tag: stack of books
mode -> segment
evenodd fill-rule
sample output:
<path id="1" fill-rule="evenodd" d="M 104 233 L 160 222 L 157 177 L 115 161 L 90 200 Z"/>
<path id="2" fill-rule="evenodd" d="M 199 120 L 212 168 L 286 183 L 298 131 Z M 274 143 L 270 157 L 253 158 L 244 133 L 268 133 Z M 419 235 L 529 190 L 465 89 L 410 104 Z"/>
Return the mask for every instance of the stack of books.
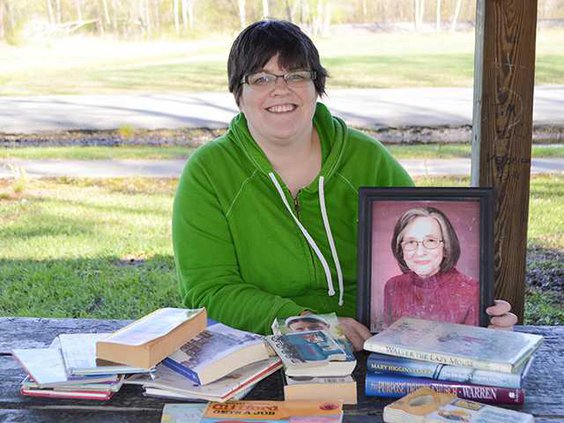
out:
<path id="1" fill-rule="evenodd" d="M 272 357 L 263 337 L 213 322 L 209 327 L 205 309 L 192 310 L 171 308 L 163 308 L 150 314 L 113 333 L 61 334 L 49 349 L 13 350 L 13 356 L 21 363 L 28 374 L 22 385 L 21 394 L 61 398 L 75 398 L 107 400 L 125 383 L 143 385 L 146 395 L 182 399 L 190 399 L 221 402 L 233 398 L 241 398 L 259 381 L 280 368 L 282 364 L 280 358 Z"/>
<path id="2" fill-rule="evenodd" d="M 442 322 L 417 319 L 404 317 L 380 333 L 366 340 L 364 348 L 372 353 L 368 358 L 365 390 L 366 396 L 398 398 L 410 393 L 421 387 L 427 386 L 438 392 L 452 393 L 461 398 L 492 404 L 522 404 L 524 400 L 523 380 L 531 364 L 532 355 L 542 343 L 543 336 Z"/>
<path id="3" fill-rule="evenodd" d="M 100 400 L 108 400 L 121 388 L 126 374 L 139 373 L 149 373 L 151 369 L 136 368 L 115 363 L 107 363 L 101 366 L 96 363 L 95 346 L 97 340 L 110 334 L 84 334 L 62 334 L 55 338 L 49 348 L 31 349 L 14 349 L 11 353 L 28 373 L 22 383 L 20 391 L 23 395 L 52 398 L 66 398 Z"/>
<path id="4" fill-rule="evenodd" d="M 341 401 L 345 404 L 357 404 L 357 383 L 351 375 L 357 363 L 350 342 L 346 339 L 340 328 L 336 315 L 333 313 L 320 315 L 293 316 L 286 319 L 276 319 L 272 326 L 274 335 L 267 337 L 267 341 L 282 360 L 284 365 L 285 377 L 284 395 L 286 400 L 332 400 Z"/>

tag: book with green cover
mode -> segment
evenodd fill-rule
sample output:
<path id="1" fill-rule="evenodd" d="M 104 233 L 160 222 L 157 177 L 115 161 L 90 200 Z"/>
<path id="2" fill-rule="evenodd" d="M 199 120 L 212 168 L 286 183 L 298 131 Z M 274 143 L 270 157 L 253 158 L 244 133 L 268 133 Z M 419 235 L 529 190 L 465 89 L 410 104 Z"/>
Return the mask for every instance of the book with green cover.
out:
<path id="1" fill-rule="evenodd" d="M 518 371 L 542 343 L 543 337 L 539 335 L 485 328 L 466 325 L 404 317 L 398 320 L 386 329 L 365 341 L 364 350 L 395 356 L 485 370 L 511 373 Z"/>

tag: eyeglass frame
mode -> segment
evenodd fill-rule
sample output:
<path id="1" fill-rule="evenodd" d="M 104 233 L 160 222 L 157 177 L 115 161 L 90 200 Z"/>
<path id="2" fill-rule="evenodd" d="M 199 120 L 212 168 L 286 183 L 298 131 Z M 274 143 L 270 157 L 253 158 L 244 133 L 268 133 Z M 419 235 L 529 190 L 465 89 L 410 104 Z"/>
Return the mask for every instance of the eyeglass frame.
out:
<path id="1" fill-rule="evenodd" d="M 310 76 L 310 80 L 304 80 L 304 82 L 314 81 L 317 77 L 317 72 L 312 70 L 303 69 L 301 70 L 293 70 L 281 75 L 269 72 L 263 71 L 255 72 L 244 75 L 240 82 L 241 85 L 246 84 L 253 88 L 271 88 L 275 86 L 278 78 L 282 78 L 288 86 L 292 87 L 292 84 L 288 82 L 287 77 L 292 74 L 300 72 L 307 72 Z M 258 74 L 262 74 L 260 73 L 276 77 L 272 85 L 268 84 L 263 86 L 250 84 L 248 80 L 250 76 Z"/>
<path id="2" fill-rule="evenodd" d="M 403 250 L 408 252 L 412 252 L 417 250 L 419 247 L 419 245 L 421 245 L 427 250 L 436 250 L 442 244 L 444 244 L 444 239 L 428 238 L 424 238 L 422 241 L 416 240 L 403 241 L 399 244 L 401 245 Z M 428 241 L 438 241 L 438 245 L 434 247 L 429 248 L 424 244 Z M 408 242 L 412 242 L 417 244 L 415 248 L 411 249 L 406 248 L 405 246 Z"/>

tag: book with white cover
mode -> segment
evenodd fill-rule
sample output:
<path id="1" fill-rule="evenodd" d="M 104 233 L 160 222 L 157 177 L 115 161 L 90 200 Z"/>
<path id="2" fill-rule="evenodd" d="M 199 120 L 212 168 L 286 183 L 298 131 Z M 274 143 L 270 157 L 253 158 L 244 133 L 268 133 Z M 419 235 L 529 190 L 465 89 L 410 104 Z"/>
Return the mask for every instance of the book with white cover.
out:
<path id="1" fill-rule="evenodd" d="M 61 334 L 58 336 L 61 346 L 61 350 L 67 373 L 71 375 L 113 374 L 147 373 L 152 369 L 138 368 L 120 364 L 114 363 L 106 365 L 97 365 L 96 356 L 96 342 L 107 337 L 110 333 L 78 333 L 74 334 Z"/>
<path id="2" fill-rule="evenodd" d="M 165 404 L 162 414 L 161 423 L 199 423 L 207 404 Z"/>
<path id="3" fill-rule="evenodd" d="M 511 373 L 518 371 L 524 363 L 542 343 L 543 337 L 538 335 L 509 331 L 504 331 L 467 325 L 403 317 L 378 334 L 373 336 L 365 341 L 364 346 L 365 350 L 401 357 L 479 369 Z"/>
<path id="4" fill-rule="evenodd" d="M 49 348 L 23 349 L 16 349 L 12 350 L 12 355 L 22 366 L 33 380 L 29 380 L 29 386 L 25 386 L 30 389 L 51 388 L 57 386 L 63 386 L 89 384 L 93 384 L 97 383 L 101 384 L 117 382 L 117 375 L 100 375 L 87 377 L 73 376 L 69 376 L 66 371 L 62 355 L 58 338 L 56 337 Z"/>
<path id="5" fill-rule="evenodd" d="M 155 388 L 173 392 L 186 398 L 196 398 L 205 400 L 222 402 L 232 398 L 235 395 L 249 386 L 253 385 L 282 367 L 281 360 L 277 357 L 272 357 L 265 360 L 253 363 L 236 370 L 224 377 L 208 384 L 204 385 L 196 385 L 190 380 L 171 369 L 161 364 L 156 366 L 156 371 L 151 376 L 147 375 L 132 375 L 126 381 L 127 384 L 140 384 L 147 388 Z"/>

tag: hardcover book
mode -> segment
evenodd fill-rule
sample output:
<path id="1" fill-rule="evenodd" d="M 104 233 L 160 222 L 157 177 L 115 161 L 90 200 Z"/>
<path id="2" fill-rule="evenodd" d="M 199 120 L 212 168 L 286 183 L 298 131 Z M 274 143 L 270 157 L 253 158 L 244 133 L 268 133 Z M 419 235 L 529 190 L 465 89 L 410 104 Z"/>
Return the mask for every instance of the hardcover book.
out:
<path id="1" fill-rule="evenodd" d="M 196 385 L 190 380 L 165 366 L 161 364 L 157 365 L 155 373 L 151 376 L 147 375 L 133 375 L 127 379 L 126 383 L 133 384 L 139 384 L 146 388 L 159 389 L 174 393 L 179 397 L 212 401 L 223 402 L 231 398 L 240 392 L 255 384 L 282 367 L 281 360 L 277 357 L 271 357 L 271 358 L 247 365 L 231 373 L 220 379 L 205 385 Z"/>
<path id="2" fill-rule="evenodd" d="M 282 335 L 272 335 L 266 337 L 269 344 L 280 357 L 284 365 L 286 374 L 290 376 L 315 376 L 319 377 L 344 376 L 350 375 L 356 365 L 356 360 L 350 358 L 340 345 L 334 340 L 328 332 L 321 330 L 309 331 L 289 333 Z"/>
<path id="3" fill-rule="evenodd" d="M 286 375 L 285 377 L 284 396 L 285 400 L 339 400 L 346 404 L 352 405 L 357 404 L 357 384 L 352 376 L 338 377 L 312 377 L 302 376 L 294 377 Z"/>
<path id="4" fill-rule="evenodd" d="M 220 323 L 215 323 L 183 345 L 175 352 L 163 360 L 164 365 L 198 384 L 203 385 L 213 382 L 234 371 L 249 364 L 269 358 L 269 352 L 262 336 L 232 328 Z"/>
<path id="5" fill-rule="evenodd" d="M 64 399 L 62 398 L 73 399 L 100 400 L 101 401 L 109 400 L 114 394 L 114 392 L 100 391 L 84 391 L 78 390 L 72 391 L 49 389 L 41 389 L 27 388 L 22 386 L 20 390 L 21 394 L 26 396 L 50 398 L 55 398 Z"/>
<path id="6" fill-rule="evenodd" d="M 140 368 L 152 368 L 163 359 L 206 328 L 207 322 L 206 309 L 198 309 L 162 308 L 153 312 L 98 341 L 96 345 L 96 358 Z"/>
<path id="7" fill-rule="evenodd" d="M 525 365 L 516 373 L 507 373 L 473 369 L 469 367 L 453 366 L 444 364 L 387 355 L 376 353 L 371 353 L 367 360 L 367 371 L 373 373 L 380 373 L 399 376 L 422 377 L 437 380 L 460 382 L 481 385 L 487 385 L 511 388 L 521 388 L 523 380 L 531 366 L 533 358 L 529 359 Z"/>
<path id="8" fill-rule="evenodd" d="M 457 397 L 492 404 L 505 404 L 518 405 L 523 404 L 525 395 L 523 389 L 513 388 L 508 388 L 480 385 L 473 385 L 456 382 L 438 381 L 430 379 L 398 376 L 392 376 L 376 373 L 370 373 L 366 375 L 365 388 L 365 395 L 386 398 L 399 398 L 416 390 L 422 387 L 429 387 L 438 392 L 455 394 Z"/>
<path id="9" fill-rule="evenodd" d="M 381 332 L 365 341 L 364 348 L 369 351 L 401 357 L 465 367 L 509 373 L 517 372 L 541 344 L 543 340 L 542 336 L 531 334 L 509 331 L 504 331 L 460 324 L 426 320 L 403 317 Z"/>
<path id="10" fill-rule="evenodd" d="M 254 422 L 258 423 L 264 421 L 274 422 L 327 423 L 340 423 L 342 420 L 342 403 L 338 401 L 233 401 L 225 403 L 210 403 L 204 412 L 201 423 L 232 422 Z"/>
<path id="11" fill-rule="evenodd" d="M 115 374 L 148 373 L 150 369 L 134 367 L 122 364 L 105 362 L 103 365 L 97 363 L 96 355 L 96 343 L 110 334 L 107 333 L 81 333 L 77 334 L 60 334 L 58 337 L 60 342 L 63 358 L 67 373 L 71 375 L 86 375 Z"/>
<path id="12" fill-rule="evenodd" d="M 446 423 L 455 421 L 471 423 L 529 423 L 534 421 L 533 416 L 529 414 L 487 405 L 472 401 L 457 398 L 450 394 L 438 393 L 429 388 L 422 388 L 385 407 L 383 415 L 384 421 L 388 423 Z"/>

